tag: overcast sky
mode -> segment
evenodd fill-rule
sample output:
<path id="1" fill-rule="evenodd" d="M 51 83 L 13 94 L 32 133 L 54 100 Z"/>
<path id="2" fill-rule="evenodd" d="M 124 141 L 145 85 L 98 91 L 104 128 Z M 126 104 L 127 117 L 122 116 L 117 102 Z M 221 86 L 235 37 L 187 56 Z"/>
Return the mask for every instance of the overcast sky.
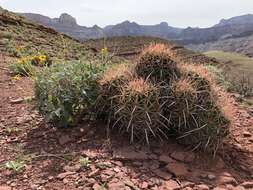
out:
<path id="1" fill-rule="evenodd" d="M 126 20 L 134 21 L 140 24 L 156 24 L 164 21 L 169 23 L 169 25 L 177 27 L 185 27 L 189 26 L 196 27 L 208 27 L 214 25 L 221 19 L 246 14 L 253 13 L 253 0 L 0 0 L 0 6 L 11 11 L 39 13 L 51 17 L 58 17 L 62 13 L 68 13 L 75 17 L 80 25 L 91 26 L 95 24 L 102 26 L 119 23 Z"/>

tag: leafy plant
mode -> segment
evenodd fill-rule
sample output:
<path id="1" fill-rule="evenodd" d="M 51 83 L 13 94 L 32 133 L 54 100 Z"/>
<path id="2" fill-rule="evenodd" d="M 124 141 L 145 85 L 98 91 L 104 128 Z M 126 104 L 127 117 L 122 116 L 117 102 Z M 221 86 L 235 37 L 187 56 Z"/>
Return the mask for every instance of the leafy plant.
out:
<path id="1" fill-rule="evenodd" d="M 76 61 L 68 63 L 54 65 L 49 68 L 45 68 L 37 77 L 35 81 L 35 95 L 37 102 L 37 106 L 41 114 L 43 115 L 47 122 L 49 122 L 57 126 L 65 126 L 65 127 L 76 124 L 87 117 L 92 116 L 94 110 L 94 106 L 97 100 L 99 87 L 97 82 L 101 73 L 105 70 L 105 65 L 94 63 Z"/>
<path id="2" fill-rule="evenodd" d="M 85 157 L 85 158 L 81 156 L 79 160 L 79 162 L 81 166 L 82 167 L 86 168 L 86 166 L 87 168 L 90 162 L 89 158 L 87 157 Z"/>
<path id="3" fill-rule="evenodd" d="M 9 68 L 11 72 L 11 74 L 15 75 L 18 76 L 16 75 L 25 76 L 34 76 L 36 74 L 36 70 L 34 66 L 32 65 L 30 61 L 18 60 L 18 61 L 10 65 Z"/>
<path id="4" fill-rule="evenodd" d="M 16 127 L 12 128 L 14 127 L 9 127 L 5 130 L 10 134 L 14 133 L 18 133 L 20 130 L 20 129 Z"/>
<path id="5" fill-rule="evenodd" d="M 23 161 L 10 161 L 6 162 L 5 166 L 6 168 L 14 171 L 17 172 L 21 171 L 24 167 L 25 165 Z"/>

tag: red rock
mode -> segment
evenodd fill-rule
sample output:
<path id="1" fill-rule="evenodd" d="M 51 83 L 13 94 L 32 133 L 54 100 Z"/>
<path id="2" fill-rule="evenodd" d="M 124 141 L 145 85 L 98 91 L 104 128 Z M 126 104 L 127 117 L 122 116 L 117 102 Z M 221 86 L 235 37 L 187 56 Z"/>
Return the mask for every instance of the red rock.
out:
<path id="1" fill-rule="evenodd" d="M 59 143 L 60 145 L 64 145 L 72 141 L 72 139 L 67 135 L 63 135 L 59 137 Z"/>
<path id="2" fill-rule="evenodd" d="M 171 155 L 172 158 L 179 161 L 186 162 L 192 162 L 195 158 L 195 156 L 193 152 L 173 152 Z"/>
<path id="3" fill-rule="evenodd" d="M 105 189 L 98 184 L 94 184 L 92 187 L 93 190 L 103 190 Z"/>
<path id="4" fill-rule="evenodd" d="M 147 189 L 149 185 L 147 182 L 143 182 L 141 185 L 142 190 L 143 189 Z"/>
<path id="5" fill-rule="evenodd" d="M 212 190 L 229 190 L 226 188 L 220 187 L 216 187 Z"/>
<path id="6" fill-rule="evenodd" d="M 92 177 L 98 174 L 99 170 L 100 169 L 95 169 L 95 170 L 89 173 L 88 176 L 91 177 Z"/>
<path id="7" fill-rule="evenodd" d="M 186 164 L 175 162 L 174 163 L 170 163 L 166 166 L 167 170 L 175 175 L 175 176 L 180 177 L 186 176 L 189 172 L 188 171 L 185 165 Z"/>
<path id="8" fill-rule="evenodd" d="M 181 187 L 180 186 L 177 182 L 173 180 L 168 180 L 170 181 L 166 181 L 163 185 L 162 188 L 165 190 L 179 190 Z"/>
<path id="9" fill-rule="evenodd" d="M 121 150 L 114 151 L 113 155 L 114 159 L 121 160 L 147 160 L 148 158 L 147 154 L 145 152 L 141 151 L 139 151 L 137 152 L 128 148 L 123 148 L 125 149 L 119 149 Z"/>
<path id="10" fill-rule="evenodd" d="M 23 102 L 25 100 L 22 98 L 18 98 L 16 99 L 12 99 L 11 98 L 10 103 L 15 104 L 19 104 Z"/>
<path id="11" fill-rule="evenodd" d="M 108 189 L 113 190 L 125 190 L 125 186 L 124 183 L 120 182 L 116 182 L 118 183 L 108 183 Z"/>
<path id="12" fill-rule="evenodd" d="M 220 185 L 224 185 L 228 184 L 237 185 L 237 182 L 234 177 L 230 176 L 232 175 L 228 173 L 224 173 L 222 174 L 217 178 L 216 183 Z"/>
<path id="13" fill-rule="evenodd" d="M 197 190 L 209 190 L 209 187 L 208 186 L 204 184 L 201 184 L 196 186 L 192 189 Z"/>
<path id="14" fill-rule="evenodd" d="M 244 131 L 243 134 L 244 137 L 251 137 L 252 135 L 250 132 Z"/>
<path id="15" fill-rule="evenodd" d="M 252 188 L 253 190 L 253 181 L 249 182 L 245 182 L 240 185 L 247 189 L 251 189 Z"/>
<path id="16" fill-rule="evenodd" d="M 159 177 L 165 180 L 168 180 L 172 178 L 172 175 L 170 173 L 162 171 L 163 170 L 158 169 L 153 171 L 158 177 Z"/>
<path id="17" fill-rule="evenodd" d="M 80 170 L 81 169 L 81 165 L 77 164 L 78 165 L 70 166 L 65 166 L 63 169 L 67 172 L 76 172 Z"/>
<path id="18" fill-rule="evenodd" d="M 11 190 L 13 189 L 9 186 L 0 186 L 0 190 Z"/>
<path id="19" fill-rule="evenodd" d="M 71 175 L 75 174 L 75 172 L 64 172 L 66 173 L 61 173 L 56 177 L 59 179 L 63 179 L 68 176 Z"/>
<path id="20" fill-rule="evenodd" d="M 159 161 L 166 163 L 170 163 L 175 161 L 169 156 L 165 155 L 161 155 L 159 158 Z"/>

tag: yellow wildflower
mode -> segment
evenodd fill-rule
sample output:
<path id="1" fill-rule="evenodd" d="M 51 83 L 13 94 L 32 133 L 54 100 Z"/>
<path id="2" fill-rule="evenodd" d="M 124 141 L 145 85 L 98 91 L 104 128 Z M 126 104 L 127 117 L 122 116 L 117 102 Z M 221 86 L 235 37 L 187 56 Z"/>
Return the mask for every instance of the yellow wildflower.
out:
<path id="1" fill-rule="evenodd" d="M 16 81 L 20 80 L 20 75 L 18 74 L 19 75 L 15 75 L 12 79 Z"/>
<path id="2" fill-rule="evenodd" d="M 21 46 L 17 46 L 16 49 L 17 52 L 20 52 L 23 48 Z"/>
<path id="3" fill-rule="evenodd" d="M 109 48 L 105 47 L 101 49 L 101 54 L 103 55 L 108 53 L 108 49 Z"/>

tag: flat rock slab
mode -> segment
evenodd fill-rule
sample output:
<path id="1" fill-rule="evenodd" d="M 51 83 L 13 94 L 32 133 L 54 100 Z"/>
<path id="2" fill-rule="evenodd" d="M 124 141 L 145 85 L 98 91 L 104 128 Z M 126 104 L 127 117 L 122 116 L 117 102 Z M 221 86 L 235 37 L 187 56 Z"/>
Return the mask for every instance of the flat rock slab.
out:
<path id="1" fill-rule="evenodd" d="M 148 159 L 148 155 L 144 152 L 140 151 L 135 151 L 131 149 L 127 148 L 125 148 L 123 149 L 114 151 L 113 154 L 113 158 L 116 160 L 135 160 L 133 161 L 140 160 L 146 160 Z"/>
<path id="2" fill-rule="evenodd" d="M 171 162 L 173 163 L 169 163 L 166 167 L 168 171 L 178 177 L 182 177 L 188 175 L 189 173 L 185 165 L 185 164 L 177 162 Z"/>

